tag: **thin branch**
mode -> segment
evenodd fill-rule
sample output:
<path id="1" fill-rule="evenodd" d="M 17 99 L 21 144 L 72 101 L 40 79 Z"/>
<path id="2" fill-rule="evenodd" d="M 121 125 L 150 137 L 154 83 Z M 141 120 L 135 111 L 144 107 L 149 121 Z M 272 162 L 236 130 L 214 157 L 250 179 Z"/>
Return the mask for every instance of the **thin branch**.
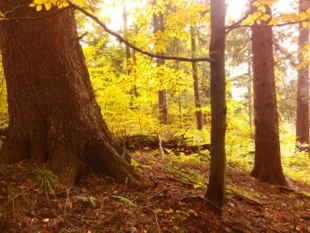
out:
<path id="1" fill-rule="evenodd" d="M 287 22 L 275 25 L 251 25 L 253 26 L 249 25 L 237 25 L 233 28 L 230 30 L 238 28 L 254 27 L 280 27 L 290 25 L 292 25 L 304 22 L 310 22 L 310 19 L 306 19 L 306 20 L 299 21 L 295 21 Z"/>
<path id="2" fill-rule="evenodd" d="M 296 66 L 296 61 L 295 63 L 296 58 L 291 54 L 288 52 L 282 47 L 277 43 L 275 42 L 273 42 L 273 44 L 276 50 L 277 50 L 285 56 L 284 59 L 288 59 L 290 62 L 292 66 Z M 282 58 L 281 60 L 283 60 Z"/>
<path id="3" fill-rule="evenodd" d="M 36 20 L 45 18 L 53 16 L 58 14 L 66 10 L 72 8 L 70 7 L 65 7 L 63 8 L 62 8 L 52 13 L 41 16 L 31 17 L 19 17 L 5 18 L 8 20 L 20 21 L 23 20 Z"/>
<path id="4" fill-rule="evenodd" d="M 17 6 L 13 9 L 9 11 L 6 12 L 5 11 L 3 15 L 5 16 L 10 13 L 12 13 L 17 9 L 22 7 L 26 5 L 19 5 Z"/>
<path id="5" fill-rule="evenodd" d="M 118 40 L 134 50 L 148 56 L 156 58 L 160 58 L 168 60 L 184 61 L 189 62 L 198 62 L 203 61 L 214 62 L 217 60 L 210 58 L 205 57 L 199 58 L 186 58 L 182 57 L 172 56 L 159 55 L 144 51 L 133 44 L 129 42 L 120 35 L 115 32 L 111 30 L 95 16 L 82 8 L 74 4 L 70 3 L 70 6 L 75 9 L 81 12 L 85 15 L 92 19 L 99 25 L 108 33 L 112 35 L 118 39 Z"/>
<path id="6" fill-rule="evenodd" d="M 250 11 L 248 12 L 241 18 L 236 22 L 235 21 L 232 25 L 226 26 L 225 30 L 226 29 L 227 30 L 226 33 L 227 34 L 232 30 L 238 27 L 240 27 L 240 25 L 242 22 L 244 20 L 249 16 L 251 12 Z"/>

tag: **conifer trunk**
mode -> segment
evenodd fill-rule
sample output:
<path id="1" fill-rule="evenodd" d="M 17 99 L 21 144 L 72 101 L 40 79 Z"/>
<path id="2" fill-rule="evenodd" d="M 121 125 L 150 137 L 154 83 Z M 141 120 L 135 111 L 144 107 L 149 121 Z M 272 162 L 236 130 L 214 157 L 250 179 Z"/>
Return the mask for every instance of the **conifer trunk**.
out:
<path id="1" fill-rule="evenodd" d="M 298 70 L 298 76 L 297 97 L 297 101 L 296 122 L 296 145 L 298 149 L 301 144 L 309 144 L 309 66 L 305 66 Z M 303 23 L 299 23 L 299 29 L 298 46 L 301 51 L 305 45 L 309 42 L 309 26 L 303 27 Z M 299 12 L 305 12 L 309 6 L 309 0 L 299 0 Z M 302 54 L 299 54 L 299 63 L 302 63 L 304 58 Z M 309 153 L 309 145 L 306 149 Z M 300 147 L 304 150 L 306 148 Z"/>
<path id="2" fill-rule="evenodd" d="M 74 16 L 72 8 L 51 16 L 33 20 L 6 20 L 0 22 L 0 47 L 2 52 L 3 64 L 7 84 L 9 113 L 9 133 L 0 153 L 0 163 L 15 163 L 25 159 L 38 163 L 48 162 L 55 173 L 59 177 L 61 182 L 68 184 L 73 184 L 79 176 L 89 171 L 99 171 L 104 172 L 118 180 L 123 180 L 128 177 L 134 180 L 138 178 L 134 170 L 119 154 L 121 150 L 108 129 L 102 117 L 101 112 L 94 95 L 82 50 L 80 46 Z M 29 6 L 31 0 L 0 1 L 0 12 L 6 12 L 16 9 L 6 16 L 11 18 L 20 17 L 36 17 L 57 12 L 59 9 L 37 12 Z"/>
<path id="3" fill-rule="evenodd" d="M 255 122 L 255 160 L 254 167 L 251 173 L 252 176 L 262 181 L 264 181 L 274 185 L 288 185 L 283 173 L 281 164 L 280 151 L 279 132 L 275 82 L 273 50 L 272 36 L 272 27 L 267 25 L 269 21 L 262 21 L 260 25 L 254 25 L 252 28 L 252 44 L 253 62 L 254 100 Z M 271 15 L 271 9 L 266 5 L 266 13 Z M 256 10 L 252 5 L 252 11 Z"/>

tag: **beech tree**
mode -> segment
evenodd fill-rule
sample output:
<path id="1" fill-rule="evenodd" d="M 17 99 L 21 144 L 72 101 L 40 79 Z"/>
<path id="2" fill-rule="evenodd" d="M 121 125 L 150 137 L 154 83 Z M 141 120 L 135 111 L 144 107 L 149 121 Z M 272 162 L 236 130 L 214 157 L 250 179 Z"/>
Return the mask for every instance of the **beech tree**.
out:
<path id="1" fill-rule="evenodd" d="M 99 106 L 97 105 L 82 51 L 79 41 L 73 9 L 69 8 L 60 10 L 53 8 L 49 11 L 43 11 L 37 12 L 29 6 L 31 0 L 0 1 L 0 9 L 9 20 L 0 21 L 0 46 L 2 53 L 4 72 L 7 85 L 9 113 L 9 123 L 8 136 L 0 153 L 0 163 L 15 163 L 25 159 L 40 163 L 49 162 L 52 169 L 62 182 L 68 184 L 73 184 L 79 176 L 89 171 L 99 171 L 104 172 L 118 180 L 123 180 L 128 177 L 137 181 L 138 176 L 128 162 L 121 156 L 122 150 L 109 131 L 102 117 Z"/>
<path id="2" fill-rule="evenodd" d="M 211 71 L 211 146 L 211 155 L 210 172 L 208 189 L 205 197 L 218 207 L 222 208 L 224 200 L 225 192 L 226 156 L 225 147 L 226 119 L 226 95 L 225 72 L 225 27 L 226 5 L 225 0 L 211 0 L 211 40 L 209 49 L 210 57 L 217 61 L 210 63 Z"/>
<path id="3" fill-rule="evenodd" d="M 283 173 L 281 164 L 280 149 L 277 105 L 275 83 L 274 66 L 272 34 L 272 28 L 268 24 L 270 20 L 262 21 L 260 25 L 256 24 L 251 28 L 252 32 L 252 52 L 253 56 L 252 60 L 253 72 L 253 76 L 255 123 L 255 160 L 254 167 L 251 173 L 252 176 L 275 185 L 288 185 Z M 269 6 L 265 5 L 266 13 L 271 16 L 271 10 Z M 257 9 L 252 4 L 251 9 L 254 13 Z"/>

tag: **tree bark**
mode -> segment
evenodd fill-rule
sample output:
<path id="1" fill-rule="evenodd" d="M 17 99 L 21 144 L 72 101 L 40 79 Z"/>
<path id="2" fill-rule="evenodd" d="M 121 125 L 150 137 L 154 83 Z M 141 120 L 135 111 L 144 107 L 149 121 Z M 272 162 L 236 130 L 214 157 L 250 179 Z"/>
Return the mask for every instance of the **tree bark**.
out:
<path id="1" fill-rule="evenodd" d="M 25 159 L 29 159 L 37 163 L 49 163 L 51 168 L 63 183 L 71 185 L 82 175 L 89 171 L 104 172 L 120 181 L 128 177 L 134 180 L 139 179 L 134 170 L 119 154 L 121 149 L 109 131 L 102 117 L 100 109 L 96 101 L 89 77 L 82 50 L 79 42 L 73 10 L 68 9 L 55 15 L 35 20 L 6 20 L 0 22 L 0 46 L 3 58 L 3 64 L 7 85 L 9 113 L 9 128 L 8 137 L 4 144 L 0 153 L 0 163 L 15 163 Z M 16 9 L 7 15 L 11 18 L 18 17 L 32 17 L 43 16 L 59 10 L 54 8 L 47 12 L 43 10 L 38 12 L 28 6 L 33 1 L 27 0 L 0 1 L 0 12 L 6 12 Z"/>
<path id="2" fill-rule="evenodd" d="M 262 21 L 260 25 L 255 25 L 251 28 L 252 32 L 253 76 L 255 123 L 255 163 L 251 175 L 256 178 L 274 185 L 288 185 L 283 173 L 281 164 L 279 135 L 278 124 L 278 117 L 276 95 L 274 69 L 273 47 L 272 38 L 273 38 L 271 26 L 267 26 L 269 21 Z M 271 9 L 266 5 L 266 13 L 271 15 Z M 255 7 L 251 6 L 253 11 L 256 11 Z"/>
<path id="3" fill-rule="evenodd" d="M 253 139 L 255 138 L 255 134 L 253 132 L 253 98 L 252 91 L 253 87 L 252 86 L 253 82 L 252 73 L 252 69 L 251 71 L 252 66 L 251 59 L 249 59 L 247 64 L 248 72 L 248 76 L 249 78 L 247 87 L 248 91 L 248 113 L 249 119 L 250 135 L 251 139 Z M 250 51 L 248 52 L 251 53 Z M 250 50 L 252 49 L 248 49 Z"/>
<path id="4" fill-rule="evenodd" d="M 158 90 L 159 113 L 159 119 L 161 124 L 168 124 L 168 108 L 167 95 L 167 91 L 166 89 Z M 158 15 L 155 13 L 153 14 L 154 34 L 159 30 L 163 32 L 164 30 L 164 18 L 163 13 L 158 13 Z M 156 58 L 156 62 L 158 66 L 160 66 L 165 64 L 165 60 L 161 58 Z M 155 4 L 156 2 L 152 3 Z"/>
<path id="5" fill-rule="evenodd" d="M 216 62 L 211 63 L 211 152 L 210 173 L 208 189 L 206 194 L 206 198 L 218 207 L 222 208 L 224 200 L 225 192 L 226 157 L 225 148 L 226 118 L 226 94 L 225 71 L 225 25 L 226 7 L 225 0 L 211 0 L 211 40 L 209 49 L 210 57 L 216 59 Z M 211 208 L 214 212 L 218 212 L 218 209 Z"/>
<path id="6" fill-rule="evenodd" d="M 299 148 L 301 144 L 309 144 L 309 66 L 305 66 L 298 70 L 297 104 L 296 119 L 296 147 Z M 299 29 L 298 46 L 301 51 L 305 45 L 309 42 L 309 26 L 304 28 L 300 22 L 299 25 Z M 299 12 L 305 12 L 309 6 L 309 0 L 299 0 Z M 299 54 L 299 63 L 302 63 L 304 58 L 302 54 Z M 309 146 L 307 146 L 306 151 L 310 152 L 309 151 Z"/>
<path id="7" fill-rule="evenodd" d="M 197 64 L 196 62 L 192 62 L 192 70 L 194 82 L 193 84 L 194 86 L 194 91 L 195 105 L 196 111 L 195 109 L 196 115 L 196 120 L 197 128 L 198 130 L 202 130 L 203 126 L 203 118 L 201 108 L 200 96 L 199 91 L 199 86 L 198 73 Z M 191 49 L 193 59 L 195 56 L 196 58 L 196 44 L 195 27 L 193 26 L 192 25 L 190 29 L 191 31 Z"/>

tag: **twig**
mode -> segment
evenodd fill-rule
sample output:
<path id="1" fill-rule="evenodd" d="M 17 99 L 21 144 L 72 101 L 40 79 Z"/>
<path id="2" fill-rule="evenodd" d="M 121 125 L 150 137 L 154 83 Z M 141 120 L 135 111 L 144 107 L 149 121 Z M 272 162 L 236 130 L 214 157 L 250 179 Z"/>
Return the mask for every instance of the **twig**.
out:
<path id="1" fill-rule="evenodd" d="M 191 181 L 185 177 L 183 177 L 189 181 L 186 181 L 172 177 L 167 177 L 163 179 L 169 179 L 167 180 L 178 182 L 191 187 L 195 184 L 199 184 L 198 183 Z"/>
<path id="2" fill-rule="evenodd" d="M 158 230 L 159 233 L 162 233 L 162 230 L 160 229 L 160 225 L 159 225 L 157 216 L 157 212 L 155 209 L 154 213 L 155 211 L 154 215 L 155 213 L 155 218 Z"/>
<path id="3" fill-rule="evenodd" d="M 14 200 L 20 196 L 21 196 L 23 195 L 37 186 L 37 184 L 34 185 L 20 193 L 16 195 L 9 200 L 8 199 L 8 203 L 7 203 L 2 207 L 4 208 L 11 202 L 12 202 L 14 206 Z"/>
<path id="4" fill-rule="evenodd" d="M 25 20 L 37 20 L 53 16 L 58 14 L 62 12 L 71 8 L 70 5 L 69 7 L 65 7 L 58 10 L 52 13 L 43 15 L 44 16 L 28 17 L 19 17 L 5 18 L 8 20 L 20 21 Z"/>
<path id="5" fill-rule="evenodd" d="M 151 199 L 160 193 L 164 192 L 173 188 L 166 188 L 164 189 L 159 191 L 154 194 L 147 199 L 149 200 Z"/>
<path id="6" fill-rule="evenodd" d="M 225 29 L 228 30 L 224 33 L 227 34 L 232 30 L 238 27 L 239 27 L 243 20 L 244 20 L 249 16 L 251 12 L 250 11 L 248 12 L 241 18 L 236 22 L 231 25 L 225 27 Z"/>
<path id="7" fill-rule="evenodd" d="M 5 16 L 10 13 L 12 13 L 17 9 L 22 7 L 26 5 L 25 4 L 23 5 L 19 5 L 14 8 L 13 9 L 13 10 L 8 11 L 4 12 L 3 16 L 4 15 Z"/>
<path id="8" fill-rule="evenodd" d="M 66 201 L 64 209 L 64 217 L 67 222 L 70 226 L 74 228 L 79 228 L 75 226 L 67 219 L 66 214 L 67 205 L 69 198 L 69 193 L 71 189 L 72 188 L 68 188 L 66 193 L 67 193 Z"/>
<path id="9" fill-rule="evenodd" d="M 217 212 L 217 213 L 221 214 L 223 212 L 222 208 L 219 207 L 214 203 L 206 198 L 202 196 L 190 196 L 192 197 L 187 197 L 183 199 L 190 198 L 200 198 L 212 206 Z"/>

